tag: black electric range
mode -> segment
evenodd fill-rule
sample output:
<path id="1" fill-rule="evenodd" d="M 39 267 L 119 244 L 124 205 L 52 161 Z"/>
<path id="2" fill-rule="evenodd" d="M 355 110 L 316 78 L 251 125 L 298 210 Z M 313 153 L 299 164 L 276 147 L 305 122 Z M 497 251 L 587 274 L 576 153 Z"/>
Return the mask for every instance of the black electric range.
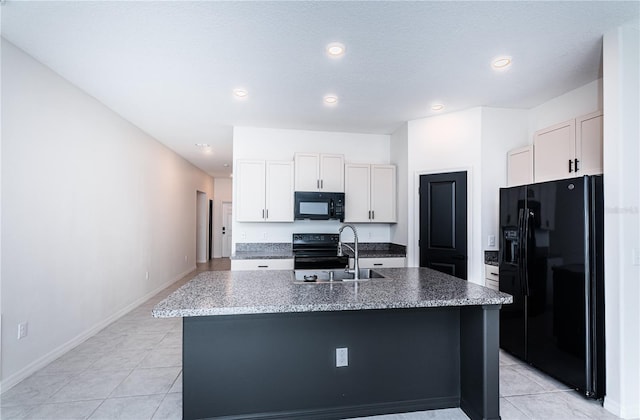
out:
<path id="1" fill-rule="evenodd" d="M 348 262 L 348 255 L 338 256 L 339 234 L 317 233 L 293 233 L 292 249 L 294 256 L 294 269 L 328 269 L 343 268 L 347 266 Z"/>

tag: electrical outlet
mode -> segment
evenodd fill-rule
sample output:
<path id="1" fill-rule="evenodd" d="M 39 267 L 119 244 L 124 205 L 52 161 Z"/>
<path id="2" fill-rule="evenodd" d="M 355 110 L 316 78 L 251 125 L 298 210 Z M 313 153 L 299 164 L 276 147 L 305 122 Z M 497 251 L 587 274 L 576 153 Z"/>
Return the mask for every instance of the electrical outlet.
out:
<path id="1" fill-rule="evenodd" d="M 495 235 L 489 235 L 488 238 L 488 246 L 491 247 L 495 247 L 496 243 L 496 239 Z"/>
<path id="2" fill-rule="evenodd" d="M 184 261 L 187 262 L 188 261 L 188 257 L 186 254 L 184 257 Z"/>
<path id="3" fill-rule="evenodd" d="M 147 270 L 145 274 L 145 279 L 148 280 L 149 278 L 149 273 Z"/>
<path id="4" fill-rule="evenodd" d="M 29 323 L 26 322 L 18 324 L 18 339 L 21 339 L 26 337 L 28 333 L 28 324 Z"/>
<path id="5" fill-rule="evenodd" d="M 336 348 L 336 367 L 344 367 L 348 366 L 348 348 Z"/>

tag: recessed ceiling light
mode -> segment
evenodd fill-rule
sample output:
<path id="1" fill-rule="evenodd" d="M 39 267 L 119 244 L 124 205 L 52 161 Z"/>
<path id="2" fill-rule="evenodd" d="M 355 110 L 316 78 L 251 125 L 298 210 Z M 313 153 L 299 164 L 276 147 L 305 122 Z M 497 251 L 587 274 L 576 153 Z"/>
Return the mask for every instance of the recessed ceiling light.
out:
<path id="1" fill-rule="evenodd" d="M 443 109 L 444 107 L 444 105 L 442 104 L 435 104 L 431 106 L 431 109 L 434 111 L 439 111 Z"/>
<path id="2" fill-rule="evenodd" d="M 233 90 L 233 94 L 237 97 L 240 98 L 244 98 L 248 96 L 248 92 L 246 89 L 238 88 Z"/>
<path id="3" fill-rule="evenodd" d="M 492 67 L 497 70 L 503 70 L 507 68 L 511 65 L 511 57 L 506 56 L 502 56 L 497 58 L 492 61 Z"/>
<path id="4" fill-rule="evenodd" d="M 326 50 L 327 54 L 331 57 L 339 57 L 345 54 L 346 48 L 343 43 L 336 42 L 332 42 L 326 46 Z"/>
<path id="5" fill-rule="evenodd" d="M 204 143 L 196 143 L 195 145 L 200 148 L 207 148 L 211 147 L 210 144 Z"/>
<path id="6" fill-rule="evenodd" d="M 323 99 L 324 103 L 329 105 L 333 105 L 337 104 L 338 100 L 338 97 L 335 95 L 325 95 Z"/>

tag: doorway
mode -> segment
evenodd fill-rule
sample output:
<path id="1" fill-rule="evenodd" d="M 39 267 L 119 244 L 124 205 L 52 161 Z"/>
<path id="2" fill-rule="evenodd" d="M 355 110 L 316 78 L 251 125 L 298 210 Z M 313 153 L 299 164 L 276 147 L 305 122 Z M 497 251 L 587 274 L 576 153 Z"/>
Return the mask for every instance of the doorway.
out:
<path id="1" fill-rule="evenodd" d="M 207 262 L 208 258 L 207 245 L 207 231 L 208 225 L 207 221 L 208 213 L 207 209 L 208 203 L 206 193 L 197 190 L 196 209 L 196 263 L 202 263 Z"/>
<path id="2" fill-rule="evenodd" d="M 232 239 L 232 202 L 222 202 L 222 257 L 231 257 Z"/>
<path id="3" fill-rule="evenodd" d="M 421 267 L 427 267 L 467 280 L 467 171 L 420 175 L 419 196 L 420 214 L 419 250 Z"/>

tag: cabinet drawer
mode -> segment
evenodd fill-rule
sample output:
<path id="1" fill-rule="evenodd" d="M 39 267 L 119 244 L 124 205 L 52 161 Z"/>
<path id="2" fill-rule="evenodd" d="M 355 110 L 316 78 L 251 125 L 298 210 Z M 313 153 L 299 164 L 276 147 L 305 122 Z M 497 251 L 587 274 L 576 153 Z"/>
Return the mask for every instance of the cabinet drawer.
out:
<path id="1" fill-rule="evenodd" d="M 389 257 L 385 258 L 360 258 L 359 261 L 360 268 L 402 268 L 406 266 L 406 258 L 402 257 Z M 350 267 L 352 268 L 354 263 L 354 259 L 350 257 L 349 262 Z"/>
<path id="2" fill-rule="evenodd" d="M 499 282 L 492 279 L 486 278 L 485 281 L 485 286 L 492 289 L 497 290 L 499 290 Z"/>
<path id="3" fill-rule="evenodd" d="M 251 259 L 247 260 L 231 260 L 231 271 L 252 270 L 293 270 L 294 266 L 293 259 Z"/>
<path id="4" fill-rule="evenodd" d="M 486 264 L 485 267 L 485 278 L 488 279 L 498 282 L 499 280 L 499 268 L 496 266 Z"/>

